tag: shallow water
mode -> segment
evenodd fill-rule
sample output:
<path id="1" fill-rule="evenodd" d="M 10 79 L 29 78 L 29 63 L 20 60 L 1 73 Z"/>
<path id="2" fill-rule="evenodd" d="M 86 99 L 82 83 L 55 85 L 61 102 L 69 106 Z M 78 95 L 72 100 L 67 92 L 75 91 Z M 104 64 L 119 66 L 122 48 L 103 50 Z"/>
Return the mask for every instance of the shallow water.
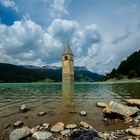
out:
<path id="1" fill-rule="evenodd" d="M 36 125 L 36 124 L 40 124 L 44 122 L 48 122 L 52 124 L 57 123 L 55 122 L 61 121 L 66 124 L 71 123 L 75 123 L 79 124 L 80 120 L 84 120 L 94 126 L 98 131 L 111 130 L 124 128 L 127 126 L 121 123 L 107 124 L 103 121 L 104 116 L 101 109 L 95 106 L 97 101 L 108 102 L 112 100 L 119 102 L 123 102 L 123 99 L 136 98 L 140 98 L 140 83 L 76 83 L 73 85 L 63 85 L 60 83 L 45 84 L 35 83 L 14 84 L 0 84 L 0 127 L 3 128 L 5 124 L 9 123 L 12 124 L 18 120 L 22 120 L 25 124 L 32 127 Z M 26 113 L 19 113 L 19 107 L 23 104 L 27 105 L 32 109 Z M 79 111 L 85 110 L 89 114 L 85 117 L 79 116 Z M 41 117 L 37 117 L 37 113 L 41 111 L 48 113 Z"/>

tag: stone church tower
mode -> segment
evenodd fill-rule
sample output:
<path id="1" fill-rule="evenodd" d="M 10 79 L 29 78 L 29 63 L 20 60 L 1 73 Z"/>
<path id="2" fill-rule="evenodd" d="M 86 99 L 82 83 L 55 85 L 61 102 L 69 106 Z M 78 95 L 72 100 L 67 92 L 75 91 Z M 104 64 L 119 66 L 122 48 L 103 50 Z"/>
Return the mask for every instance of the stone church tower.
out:
<path id="1" fill-rule="evenodd" d="M 64 50 L 64 52 L 62 58 L 62 79 L 63 83 L 70 83 L 74 81 L 74 57 L 70 47 L 68 43 Z"/>

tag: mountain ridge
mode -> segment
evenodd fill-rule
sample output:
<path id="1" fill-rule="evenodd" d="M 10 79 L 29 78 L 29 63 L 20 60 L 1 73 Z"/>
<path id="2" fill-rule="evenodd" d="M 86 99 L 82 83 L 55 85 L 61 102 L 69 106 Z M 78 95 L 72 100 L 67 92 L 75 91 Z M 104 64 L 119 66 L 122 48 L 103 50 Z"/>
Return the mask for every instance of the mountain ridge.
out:
<path id="1" fill-rule="evenodd" d="M 3 82 L 34 82 L 50 80 L 56 82 L 61 82 L 62 80 L 62 67 L 50 66 L 48 65 L 40 67 L 31 65 L 17 65 L 5 63 L 0 63 L 0 80 L 1 84 Z M 100 81 L 104 79 L 104 75 L 100 75 L 96 73 L 94 73 L 90 71 L 85 67 L 81 67 L 77 66 L 74 69 L 74 77 L 76 82 L 85 81 L 89 82 L 96 81 Z"/>

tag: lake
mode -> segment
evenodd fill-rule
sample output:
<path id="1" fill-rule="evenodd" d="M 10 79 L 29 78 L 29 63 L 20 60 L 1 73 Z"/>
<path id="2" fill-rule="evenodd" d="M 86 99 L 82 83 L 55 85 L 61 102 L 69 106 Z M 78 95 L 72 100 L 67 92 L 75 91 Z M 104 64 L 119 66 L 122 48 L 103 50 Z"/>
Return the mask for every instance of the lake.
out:
<path id="1" fill-rule="evenodd" d="M 136 98 L 140 98 L 140 83 L 102 83 L 76 83 L 73 85 L 63 85 L 60 83 L 52 83 L 48 84 L 40 83 L 30 83 L 0 84 L 0 128 L 3 128 L 5 124 L 12 124 L 19 120 L 23 120 L 24 124 L 32 127 L 38 124 L 42 123 L 47 122 L 51 124 L 55 124 L 56 122 L 61 121 L 66 124 L 70 123 L 74 123 L 79 124 L 80 121 L 83 120 L 89 123 L 95 127 L 98 131 L 111 130 L 119 129 L 124 128 L 128 125 L 120 123 L 107 124 L 104 120 L 104 115 L 101 108 L 96 107 L 96 101 L 108 102 L 112 100 L 122 103 L 123 99 Z M 25 113 L 19 113 L 19 107 L 23 104 L 27 105 L 32 109 Z M 85 117 L 79 116 L 79 113 L 84 110 L 89 114 Z M 42 111 L 46 112 L 46 115 L 39 117 L 37 114 Z"/>

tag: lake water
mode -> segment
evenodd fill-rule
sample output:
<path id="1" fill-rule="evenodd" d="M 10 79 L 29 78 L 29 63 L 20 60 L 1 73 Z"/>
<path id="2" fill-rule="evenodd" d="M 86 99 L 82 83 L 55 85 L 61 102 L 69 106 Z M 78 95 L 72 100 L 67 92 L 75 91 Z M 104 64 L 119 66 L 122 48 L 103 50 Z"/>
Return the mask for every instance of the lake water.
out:
<path id="1" fill-rule="evenodd" d="M 89 123 L 95 127 L 99 131 L 119 129 L 127 126 L 121 123 L 106 124 L 103 120 L 104 120 L 104 115 L 101 108 L 96 107 L 96 101 L 108 102 L 112 100 L 122 103 L 123 99 L 136 98 L 140 98 L 140 83 L 77 83 L 73 85 L 63 85 L 60 83 L 44 84 L 34 83 L 36 84 L 28 83 L 26 84 L 0 84 L 0 128 L 2 129 L 6 123 L 12 124 L 19 120 L 23 120 L 24 124 L 32 127 L 43 122 L 47 122 L 51 124 L 55 124 L 56 122 L 61 121 L 66 124 L 71 123 L 75 123 L 79 124 L 80 121 L 83 120 Z M 32 109 L 25 113 L 19 113 L 19 107 L 23 104 L 27 105 Z M 79 116 L 79 111 L 85 110 L 89 114 L 85 117 Z M 47 112 L 45 116 L 40 117 L 36 114 L 41 111 Z"/>

